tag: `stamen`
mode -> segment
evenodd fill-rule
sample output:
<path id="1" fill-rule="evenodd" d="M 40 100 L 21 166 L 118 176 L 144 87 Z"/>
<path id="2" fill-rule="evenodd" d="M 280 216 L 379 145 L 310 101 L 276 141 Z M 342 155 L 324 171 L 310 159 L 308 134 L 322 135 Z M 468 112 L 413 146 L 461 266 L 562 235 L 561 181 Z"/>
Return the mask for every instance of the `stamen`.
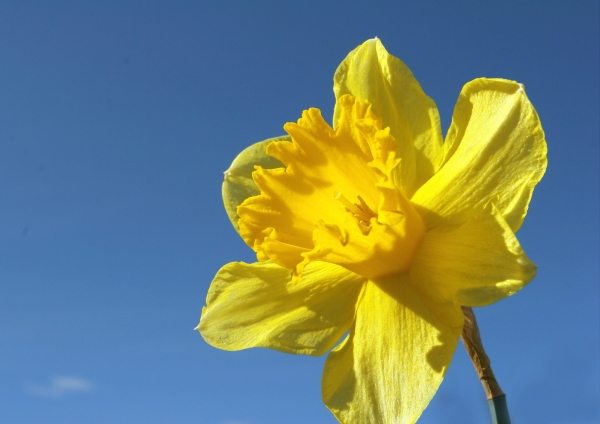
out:
<path id="1" fill-rule="evenodd" d="M 353 214 L 359 220 L 359 224 L 363 224 L 365 226 L 370 226 L 370 219 L 377 216 L 362 198 L 361 196 L 357 196 L 359 204 L 352 203 L 340 192 L 342 191 L 336 189 L 333 194 L 333 198 L 341 202 L 345 206 L 347 211 Z"/>
<path id="2" fill-rule="evenodd" d="M 338 190 L 334 190 L 333 197 L 334 199 L 339 201 L 352 213 L 356 215 L 361 215 L 361 213 L 360 209 L 356 205 L 352 203 Z"/>
<path id="3" fill-rule="evenodd" d="M 362 198 L 359 194 L 357 197 L 360 203 L 360 204 L 359 208 L 365 213 L 371 217 L 369 218 L 375 217 L 377 216 L 375 212 L 373 212 L 367 204 Z"/>

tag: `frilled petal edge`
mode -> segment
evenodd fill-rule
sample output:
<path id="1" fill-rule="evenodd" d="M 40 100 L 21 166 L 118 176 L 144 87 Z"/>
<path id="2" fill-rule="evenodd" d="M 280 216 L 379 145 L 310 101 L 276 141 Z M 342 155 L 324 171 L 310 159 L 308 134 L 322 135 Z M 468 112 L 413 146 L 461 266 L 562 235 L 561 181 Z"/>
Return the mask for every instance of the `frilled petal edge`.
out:
<path id="1" fill-rule="evenodd" d="M 266 154 L 266 148 L 272 141 L 290 141 L 290 136 L 281 136 L 272 138 L 253 144 L 242 151 L 234 160 L 229 168 L 224 174 L 224 181 L 222 187 L 222 196 L 227 214 L 234 228 L 239 232 L 237 208 L 245 199 L 254 196 L 259 195 L 260 191 L 253 180 L 252 175 L 256 165 L 269 169 L 283 167 L 282 163 L 276 159 Z"/>
<path id="2" fill-rule="evenodd" d="M 218 272 L 210 286 L 198 329 L 205 340 L 214 347 L 226 350 L 239 350 L 252 347 L 266 347 L 289 353 L 319 355 L 330 349 L 350 327 L 354 319 L 356 305 L 364 283 L 363 278 L 336 265 L 320 262 L 309 264 L 305 269 L 299 282 L 292 283 L 291 271 L 269 262 L 252 263 L 229 263 Z"/>
<path id="3" fill-rule="evenodd" d="M 471 211 L 487 204 L 491 199 L 515 233 L 524 220 L 534 188 L 544 174 L 547 163 L 547 147 L 539 118 L 534 108 L 526 96 L 523 85 L 513 81 L 481 78 L 467 83 L 462 90 L 455 108 L 451 126 L 445 142 L 446 154 L 445 162 L 439 171 L 417 191 L 411 200 L 422 207 L 428 228 L 444 225 L 453 225 L 463 222 Z"/>
<path id="4" fill-rule="evenodd" d="M 322 392 L 324 403 L 342 423 L 414 423 L 431 400 L 444 376 L 456 347 L 462 328 L 463 316 L 459 306 L 455 305 L 450 313 L 451 319 L 456 325 L 450 326 L 426 304 L 412 287 L 406 274 L 399 274 L 376 282 L 368 281 L 357 311 L 356 321 L 347 338 L 331 352 L 326 361 L 322 383 Z"/>
<path id="5" fill-rule="evenodd" d="M 535 277 L 536 267 L 527 257 L 513 232 L 497 209 L 490 205 L 471 216 L 469 220 L 461 226 L 453 228 L 437 228 L 427 232 L 415 254 L 409 273 L 411 282 L 433 298 L 442 297 L 446 300 L 467 306 L 485 306 L 517 292 Z"/>

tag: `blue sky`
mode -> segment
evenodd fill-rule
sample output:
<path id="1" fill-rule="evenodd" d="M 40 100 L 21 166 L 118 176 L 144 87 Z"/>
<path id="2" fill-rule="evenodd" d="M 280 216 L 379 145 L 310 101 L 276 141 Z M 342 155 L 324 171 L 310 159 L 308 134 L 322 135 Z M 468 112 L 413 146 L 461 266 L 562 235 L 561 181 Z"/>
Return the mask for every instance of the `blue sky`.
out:
<path id="1" fill-rule="evenodd" d="M 7 1 L 0 4 L 0 413 L 0 424 L 101 423 L 299 424 L 336 422 L 320 400 L 320 380 L 324 357 L 301 357 L 260 349 L 232 353 L 210 348 L 194 330 L 211 280 L 221 265 L 231 261 L 254 261 L 254 257 L 230 225 L 220 199 L 222 175 L 236 154 L 249 144 L 283 133 L 283 123 L 296 120 L 304 108 L 319 107 L 328 118 L 333 110 L 332 75 L 346 54 L 368 38 L 380 37 L 388 51 L 404 61 L 439 107 L 444 132 L 450 122 L 454 103 L 463 84 L 479 76 L 509 78 L 523 83 L 543 123 L 549 148 L 549 169 L 534 194 L 529 213 L 518 236 L 529 257 L 539 266 L 536 279 L 516 296 L 476 311 L 485 344 L 502 388 L 506 391 L 514 423 L 595 423 L 600 421 L 599 210 L 599 2 L 573 2 L 323 2 L 47 2 Z M 419 423 L 481 423 L 489 419 L 484 394 L 460 343 L 447 377 Z"/>

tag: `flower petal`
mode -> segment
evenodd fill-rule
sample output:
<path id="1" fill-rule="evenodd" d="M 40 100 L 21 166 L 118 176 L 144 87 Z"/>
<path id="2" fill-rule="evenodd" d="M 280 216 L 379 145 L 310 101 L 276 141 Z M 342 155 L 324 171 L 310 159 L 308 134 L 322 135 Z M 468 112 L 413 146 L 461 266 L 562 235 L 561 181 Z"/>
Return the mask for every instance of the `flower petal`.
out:
<path id="1" fill-rule="evenodd" d="M 439 113 L 433 100 L 426 95 L 408 67 L 396 57 L 389 55 L 380 40 L 376 38 L 367 41 L 348 54 L 336 71 L 334 78 L 334 92 L 337 99 L 346 94 L 350 94 L 362 101 L 367 100 L 372 103 L 373 112 L 382 119 L 383 128 L 389 126 L 392 135 L 398 143 L 398 153 L 402 161 L 398 178 L 399 188 L 409 197 L 440 168 L 443 156 L 443 147 Z M 333 121 L 335 129 L 343 111 L 336 104 Z"/>
<path id="2" fill-rule="evenodd" d="M 426 209 L 424 218 L 429 228 L 450 223 L 457 224 L 465 221 L 472 209 L 486 205 L 491 199 L 500 211 L 513 231 L 517 231 L 524 219 L 533 190 L 545 172 L 547 161 L 547 147 L 540 121 L 521 84 L 511 81 L 496 79 L 477 79 L 465 85 L 459 97 L 446 141 L 448 151 L 446 161 L 438 173 L 419 189 L 411 200 Z"/>
<path id="3" fill-rule="evenodd" d="M 227 214 L 234 227 L 239 233 L 237 208 L 246 198 L 258 195 L 261 192 L 252 179 L 252 175 L 255 165 L 260 165 L 262 168 L 269 169 L 281 167 L 284 165 L 276 159 L 266 154 L 266 147 L 273 141 L 290 141 L 289 135 L 269 139 L 253 144 L 242 151 L 234 160 L 229 168 L 224 174 L 224 181 L 222 187 L 222 196 Z"/>
<path id="4" fill-rule="evenodd" d="M 450 326 L 426 305 L 411 285 L 406 274 L 399 274 L 376 282 L 368 281 L 357 311 L 356 321 L 348 337 L 332 351 L 326 360 L 322 383 L 323 400 L 327 406 L 342 423 L 415 423 L 435 393 L 444 376 L 456 347 L 462 328 L 462 313 L 459 306 L 455 305 L 451 315 L 456 326 Z"/>
<path id="5" fill-rule="evenodd" d="M 239 350 L 252 347 L 266 347 L 289 353 L 319 355 L 330 349 L 351 326 L 355 313 L 355 307 L 365 279 L 338 266 L 319 262 L 307 266 L 299 282 L 291 283 L 291 271 L 269 262 L 251 264 L 229 263 L 218 272 L 210 287 L 198 329 L 206 341 L 213 346 L 225 350 Z"/>
<path id="6" fill-rule="evenodd" d="M 534 278 L 537 267 L 528 259 L 513 232 L 496 208 L 489 207 L 477 214 L 460 227 L 449 229 L 434 229 L 426 233 L 417 250 L 409 273 L 411 282 L 434 298 L 439 296 L 462 305 L 471 306 L 485 306 L 515 293 Z"/>

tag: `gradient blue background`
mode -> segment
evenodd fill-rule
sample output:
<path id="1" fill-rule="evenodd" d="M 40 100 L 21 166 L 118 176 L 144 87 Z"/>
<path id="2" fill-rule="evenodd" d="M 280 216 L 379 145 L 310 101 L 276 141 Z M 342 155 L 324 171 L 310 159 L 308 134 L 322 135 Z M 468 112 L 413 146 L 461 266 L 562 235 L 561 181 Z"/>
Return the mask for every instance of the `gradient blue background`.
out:
<path id="1" fill-rule="evenodd" d="M 223 209 L 219 192 L 223 173 L 237 153 L 251 143 L 281 134 L 284 122 L 296 120 L 303 109 L 315 106 L 328 118 L 333 112 L 332 74 L 345 55 L 366 39 L 379 36 L 391 54 L 403 59 L 439 108 L 444 132 L 448 127 L 457 95 L 465 82 L 481 76 L 513 79 L 523 83 L 542 120 L 549 147 L 549 168 L 534 194 L 527 219 L 518 236 L 530 258 L 540 266 L 535 280 L 518 295 L 476 312 L 487 349 L 508 400 L 514 423 L 600 423 L 599 310 L 599 5 L 597 1 L 453 2 L 193 2 L 3 2 L 0 12 L 0 424 L 89 423 L 311 424 L 336 422 L 320 400 L 320 380 L 324 358 L 301 357 L 260 349 L 231 353 L 212 348 L 194 331 L 209 284 L 220 265 L 236 260 L 254 261 L 253 255 L 232 228 Z M 485 396 L 461 343 L 447 377 L 419 423 L 486 423 L 489 419 Z M 72 385 L 60 384 L 59 378 L 71 378 Z"/>

